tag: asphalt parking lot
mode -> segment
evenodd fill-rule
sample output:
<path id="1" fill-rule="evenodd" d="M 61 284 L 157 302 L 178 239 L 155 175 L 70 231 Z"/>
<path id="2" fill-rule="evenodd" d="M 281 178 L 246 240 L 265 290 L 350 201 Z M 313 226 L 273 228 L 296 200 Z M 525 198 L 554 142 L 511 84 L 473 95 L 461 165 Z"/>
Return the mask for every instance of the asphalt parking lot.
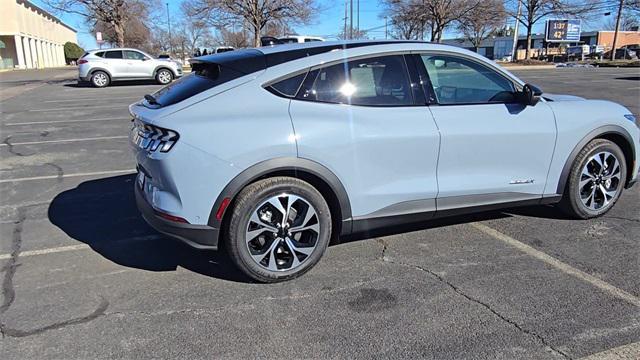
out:
<path id="1" fill-rule="evenodd" d="M 636 359 L 640 357 L 640 185 L 625 192 L 616 207 L 603 218 L 587 221 L 568 220 L 552 207 L 532 207 L 446 219 L 404 229 L 360 236 L 330 247 L 320 264 L 300 279 L 275 285 L 254 284 L 239 275 L 222 254 L 194 250 L 152 231 L 139 216 L 133 200 L 134 165 L 126 138 L 130 127 L 127 105 L 159 87 L 151 83 L 122 84 L 103 89 L 75 86 L 75 71 L 66 69 L 26 73 L 22 84 L 20 72 L 0 74 L 1 107 L 0 122 L 0 279 L 2 290 L 0 305 L 0 359 L 59 358 L 255 358 L 384 358 L 483 359 Z M 550 92 L 608 99 L 622 103 L 640 117 L 640 69 L 575 69 L 520 70 L 518 75 Z"/>

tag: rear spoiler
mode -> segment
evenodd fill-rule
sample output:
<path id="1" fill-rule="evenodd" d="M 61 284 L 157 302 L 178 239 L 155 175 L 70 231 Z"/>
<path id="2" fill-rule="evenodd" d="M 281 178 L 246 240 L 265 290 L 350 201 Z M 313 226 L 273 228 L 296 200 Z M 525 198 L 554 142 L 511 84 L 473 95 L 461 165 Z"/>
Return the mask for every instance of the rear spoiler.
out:
<path id="1" fill-rule="evenodd" d="M 198 71 L 200 69 L 215 65 L 225 68 L 228 68 L 244 74 L 248 74 L 267 69 L 267 63 L 265 54 L 258 50 L 254 49 L 242 49 L 236 51 L 226 52 L 198 57 L 189 60 L 190 63 L 194 72 Z"/>

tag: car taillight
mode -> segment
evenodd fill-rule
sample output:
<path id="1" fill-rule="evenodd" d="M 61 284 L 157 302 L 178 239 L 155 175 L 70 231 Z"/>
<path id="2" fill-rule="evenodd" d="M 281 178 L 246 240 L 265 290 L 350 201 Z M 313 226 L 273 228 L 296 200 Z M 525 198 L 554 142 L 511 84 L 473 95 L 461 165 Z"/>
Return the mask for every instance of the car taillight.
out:
<path id="1" fill-rule="evenodd" d="M 83 59 L 79 59 L 77 63 L 78 65 L 88 63 L 88 60 Z"/>
<path id="2" fill-rule="evenodd" d="M 140 148 L 153 152 L 159 151 L 162 152 L 169 152 L 179 138 L 179 134 L 177 132 L 148 124 L 144 124 L 136 120 L 132 129 L 132 141 Z"/>

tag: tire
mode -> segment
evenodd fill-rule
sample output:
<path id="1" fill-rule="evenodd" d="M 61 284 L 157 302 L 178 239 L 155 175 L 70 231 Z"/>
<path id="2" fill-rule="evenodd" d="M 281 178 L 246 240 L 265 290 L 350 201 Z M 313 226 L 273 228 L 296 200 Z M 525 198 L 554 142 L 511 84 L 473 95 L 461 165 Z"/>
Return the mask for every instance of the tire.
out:
<path id="1" fill-rule="evenodd" d="M 228 228 L 226 248 L 232 260 L 239 269 L 251 278 L 260 282 L 277 282 L 292 279 L 302 275 L 315 266 L 323 255 L 331 239 L 332 225 L 330 210 L 325 200 L 319 192 L 308 183 L 298 179 L 287 177 L 275 177 L 258 181 L 244 188 L 236 198 Z M 283 219 L 288 219 L 282 227 Z M 288 210 L 290 205 L 293 210 Z M 288 212 L 289 216 L 283 215 Z"/>
<path id="2" fill-rule="evenodd" d="M 91 76 L 90 81 L 93 86 L 98 88 L 102 88 L 105 87 L 109 85 L 111 80 L 109 76 L 106 72 L 102 71 L 95 71 Z"/>
<path id="3" fill-rule="evenodd" d="M 610 210 L 620 197 L 624 187 L 627 173 L 626 160 L 622 151 L 615 143 L 605 139 L 595 139 L 586 145 L 580 152 L 574 161 L 569 176 L 560 207 L 570 217 L 581 219 L 587 219 L 601 216 Z"/>
<path id="4" fill-rule="evenodd" d="M 173 80 L 173 75 L 172 71 L 168 69 L 162 68 L 157 71 L 155 76 L 156 82 L 157 82 L 161 85 L 166 85 L 172 82 Z"/>

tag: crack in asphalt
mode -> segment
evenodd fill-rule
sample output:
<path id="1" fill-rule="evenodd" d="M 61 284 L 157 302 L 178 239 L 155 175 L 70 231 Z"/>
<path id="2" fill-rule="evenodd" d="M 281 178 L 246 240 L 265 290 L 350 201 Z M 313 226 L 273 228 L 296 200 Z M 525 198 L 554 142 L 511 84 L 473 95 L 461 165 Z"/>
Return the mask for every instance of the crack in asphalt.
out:
<path id="1" fill-rule="evenodd" d="M 480 306 L 486 309 L 500 319 L 514 327 L 519 331 L 533 337 L 549 349 L 555 354 L 559 355 L 565 359 L 573 359 L 570 355 L 561 350 L 556 348 L 552 345 L 542 336 L 534 331 L 523 328 L 521 325 L 503 315 L 486 303 L 465 293 L 458 287 L 444 278 L 444 277 L 427 268 L 417 265 L 397 262 L 386 256 L 389 245 L 384 239 L 379 238 L 375 240 L 382 245 L 382 250 L 380 259 L 384 262 L 415 269 L 426 273 L 439 282 L 445 285 L 467 300 Z"/>
<path id="2" fill-rule="evenodd" d="M 14 150 L 14 145 L 10 143 L 11 136 L 7 136 L 3 141 L 2 143 L 6 145 L 8 149 L 9 153 L 13 154 L 14 155 L 22 157 L 27 156 L 31 156 L 35 154 L 36 153 L 29 154 L 25 154 Z"/>
<path id="3" fill-rule="evenodd" d="M 57 175 L 56 182 L 60 183 L 61 182 L 63 181 L 64 171 L 60 166 L 54 163 L 48 162 L 43 164 L 46 165 L 56 168 Z"/>
<path id="4" fill-rule="evenodd" d="M 636 219 L 623 217 L 617 216 L 605 216 L 602 218 L 607 219 L 611 219 L 622 220 L 634 222 L 640 222 L 640 219 Z"/>
<path id="5" fill-rule="evenodd" d="M 7 336 L 14 337 L 23 337 L 38 334 L 49 330 L 58 329 L 71 325 L 88 322 L 104 314 L 109 305 L 108 301 L 104 297 L 100 296 L 101 300 L 100 304 L 91 314 L 62 321 L 31 330 L 25 330 L 15 329 L 7 327 L 1 316 L 4 315 L 15 301 L 16 295 L 13 281 L 17 268 L 21 265 L 18 261 L 22 246 L 22 234 L 24 222 L 27 218 L 27 213 L 30 208 L 48 204 L 39 203 L 17 208 L 17 216 L 12 234 L 12 240 L 10 257 L 6 264 L 0 270 L 4 274 L 1 285 L 3 298 L 0 304 L 0 335 L 3 339 Z"/>

